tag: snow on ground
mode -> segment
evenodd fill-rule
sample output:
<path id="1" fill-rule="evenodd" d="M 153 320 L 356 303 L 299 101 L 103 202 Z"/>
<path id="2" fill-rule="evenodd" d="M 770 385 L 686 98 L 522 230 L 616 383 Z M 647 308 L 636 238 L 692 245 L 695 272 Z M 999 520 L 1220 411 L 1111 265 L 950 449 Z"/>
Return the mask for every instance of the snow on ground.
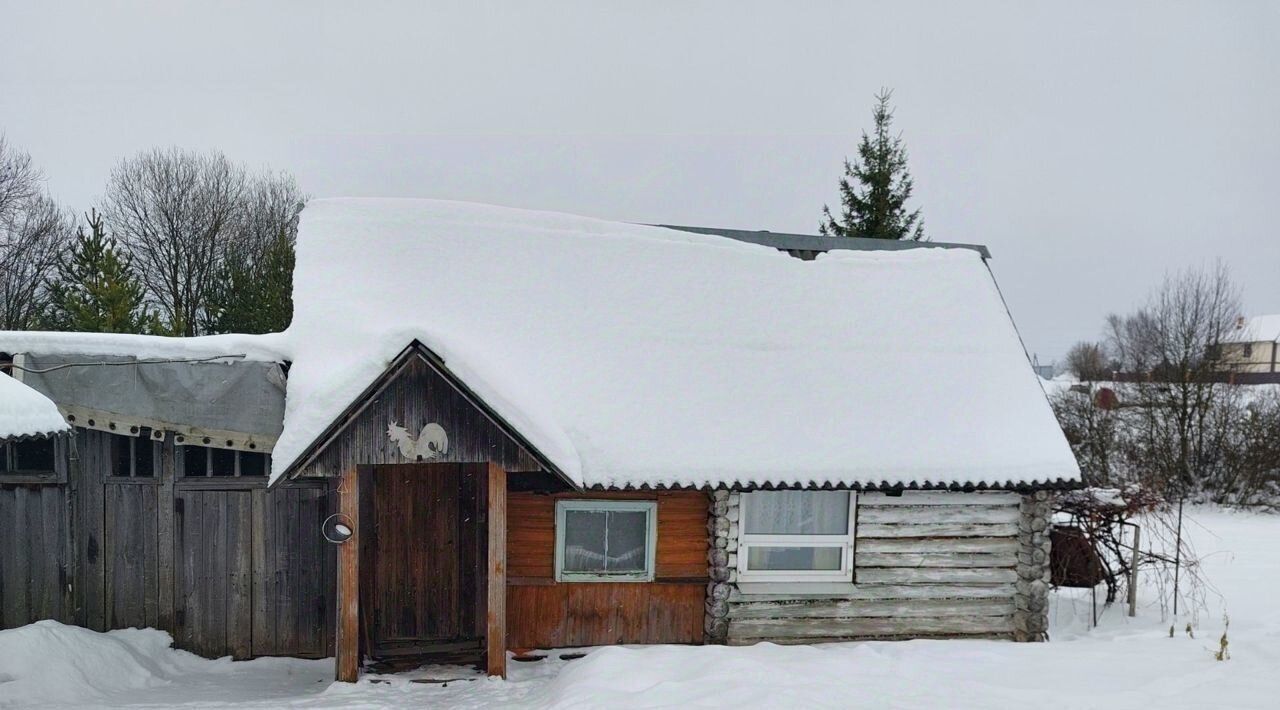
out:
<path id="1" fill-rule="evenodd" d="M 1280 579 L 1280 517 L 1196 509 L 1189 528 L 1215 590 L 1204 609 L 1175 622 L 1163 612 L 1154 590 L 1144 589 L 1139 617 L 1130 620 L 1119 606 L 1104 611 L 1099 628 L 1089 629 L 1088 592 L 1073 589 L 1055 594 L 1051 614 L 1052 643 L 1030 644 L 988 641 L 910 641 L 787 647 L 764 644 L 746 648 L 653 646 L 601 648 L 582 659 L 511 663 L 511 679 L 505 682 L 447 669 L 429 669 L 406 675 L 369 677 L 354 685 L 331 683 L 332 662 L 261 658 L 250 662 L 210 661 L 166 648 L 169 637 L 157 631 L 135 630 L 99 634 L 47 622 L 0 633 L 0 708 L 29 706 L 311 708 L 451 707 L 622 708 L 700 707 L 773 708 L 1021 708 L 1038 705 L 1061 708 L 1274 708 L 1280 702 L 1280 609 L 1273 590 Z M 1230 661 L 1213 660 L 1224 612 L 1230 615 Z M 447 684 L 411 682 L 413 678 L 461 677 Z M 1188 621 L 1195 623 L 1195 639 L 1182 630 Z"/>

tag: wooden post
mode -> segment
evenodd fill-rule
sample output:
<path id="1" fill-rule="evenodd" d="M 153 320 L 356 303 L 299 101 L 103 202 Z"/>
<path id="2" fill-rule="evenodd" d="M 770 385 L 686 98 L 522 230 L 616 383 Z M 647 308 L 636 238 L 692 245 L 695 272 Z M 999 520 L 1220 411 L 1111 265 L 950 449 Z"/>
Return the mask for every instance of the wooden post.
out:
<path id="1" fill-rule="evenodd" d="M 488 466 L 488 496 L 487 613 L 486 654 L 488 675 L 506 678 L 506 533 L 507 524 L 506 505 L 507 501 L 506 471 L 498 464 L 490 462 Z"/>
<path id="2" fill-rule="evenodd" d="M 338 548 L 336 642 L 335 646 L 336 666 L 336 680 L 347 682 L 358 681 L 360 666 L 359 623 L 360 555 L 361 522 L 359 518 L 360 488 L 358 472 L 354 466 L 342 471 L 339 491 L 339 511 L 352 523 L 353 535 Z"/>
<path id="3" fill-rule="evenodd" d="M 1128 615 L 1132 617 L 1136 616 L 1138 573 L 1139 554 L 1140 542 L 1140 527 L 1134 524 L 1133 531 L 1133 553 L 1131 563 L 1130 577 L 1128 581 Z"/>

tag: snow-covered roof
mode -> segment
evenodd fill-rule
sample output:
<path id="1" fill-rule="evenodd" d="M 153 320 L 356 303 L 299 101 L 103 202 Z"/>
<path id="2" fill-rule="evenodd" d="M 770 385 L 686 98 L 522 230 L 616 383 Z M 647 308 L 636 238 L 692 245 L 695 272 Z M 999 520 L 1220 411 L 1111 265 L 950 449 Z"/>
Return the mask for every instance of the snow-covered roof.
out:
<path id="1" fill-rule="evenodd" d="M 377 199 L 313 200 L 302 214 L 294 286 L 295 319 L 286 333 L 291 363 L 283 431 L 273 451 L 273 477 L 280 477 L 411 341 L 419 340 L 443 359 L 445 366 L 568 477 L 586 486 L 766 484 L 915 485 L 1026 485 L 1079 479 L 1079 472 L 984 261 L 974 251 L 925 248 L 893 252 L 837 252 L 803 262 L 772 249 L 713 236 L 565 215 L 442 201 Z"/>
<path id="2" fill-rule="evenodd" d="M 49 436 L 70 430 L 69 426 L 51 400 L 10 376 L 0 372 L 0 440 L 18 439 Z"/>
<path id="3" fill-rule="evenodd" d="M 44 355 L 85 355 L 128 356 L 140 358 L 184 360 L 235 357 L 257 361 L 282 362 L 287 360 L 287 345 L 281 334 L 250 335 L 233 334 L 192 337 L 171 337 L 144 335 L 101 333 L 32 331 L 0 331 L 0 352 L 12 353 L 34 353 Z"/>
<path id="4" fill-rule="evenodd" d="M 1231 331 L 1227 335 L 1224 339 L 1228 342 L 1246 343 L 1251 342 L 1280 342 L 1280 314 L 1273 314 L 1246 318 Z"/>

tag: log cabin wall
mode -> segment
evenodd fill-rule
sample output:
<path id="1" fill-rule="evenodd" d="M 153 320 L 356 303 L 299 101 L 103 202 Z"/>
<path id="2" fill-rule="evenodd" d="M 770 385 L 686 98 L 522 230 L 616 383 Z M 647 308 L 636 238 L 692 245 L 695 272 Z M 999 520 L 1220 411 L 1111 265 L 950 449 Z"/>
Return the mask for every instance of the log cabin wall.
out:
<path id="1" fill-rule="evenodd" d="M 794 584 L 736 584 L 736 572 L 729 572 L 729 596 L 726 607 L 728 644 L 749 644 L 762 641 L 788 643 L 933 637 L 976 637 L 1013 639 L 1018 636 L 1015 621 L 1020 606 L 1019 554 L 1026 545 L 1020 537 L 1024 498 L 1016 493 L 908 492 L 896 497 L 878 493 L 859 493 L 857 499 L 853 584 L 813 586 L 808 592 Z M 736 523 L 725 523 L 728 550 L 736 556 Z M 726 518 L 737 520 L 738 493 L 727 495 Z"/>
<path id="2" fill-rule="evenodd" d="M 704 606 L 708 576 L 707 493 L 686 491 L 539 494 L 512 491 L 508 501 L 508 562 L 507 639 L 509 648 L 518 649 L 645 643 L 702 643 Z M 557 582 L 555 576 L 555 501 L 560 500 L 657 500 L 657 520 L 655 579 L 651 582 Z"/>

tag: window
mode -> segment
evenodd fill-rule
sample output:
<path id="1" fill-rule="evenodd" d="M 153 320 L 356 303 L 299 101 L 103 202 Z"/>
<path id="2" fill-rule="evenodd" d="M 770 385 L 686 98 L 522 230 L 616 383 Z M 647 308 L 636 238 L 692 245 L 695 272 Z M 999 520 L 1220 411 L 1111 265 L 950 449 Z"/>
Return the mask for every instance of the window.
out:
<path id="1" fill-rule="evenodd" d="M 626 501 L 562 500 L 556 502 L 556 577 L 558 581 L 649 581 L 653 579 L 656 541 L 656 501 Z"/>
<path id="2" fill-rule="evenodd" d="M 53 438 L 37 438 L 0 444 L 0 473 L 50 475 L 54 474 L 55 446 Z"/>
<path id="3" fill-rule="evenodd" d="M 848 491 L 759 491 L 743 494 L 740 510 L 740 531 L 738 557 L 739 579 L 745 581 L 813 581 L 817 582 L 852 581 L 852 566 L 855 499 Z"/>
<path id="4" fill-rule="evenodd" d="M 112 457 L 112 476 L 124 478 L 156 478 L 155 462 L 158 458 L 155 451 L 157 444 L 150 439 L 151 430 L 144 427 L 139 430 L 139 436 L 109 435 Z"/>
<path id="5" fill-rule="evenodd" d="M 268 470 L 268 455 L 264 453 L 190 445 L 182 445 L 180 454 L 181 468 L 181 475 L 186 478 L 265 478 Z"/>
<path id="6" fill-rule="evenodd" d="M 1253 356 L 1253 351 L 1252 344 L 1244 344 L 1242 350 L 1243 358 L 1247 359 L 1251 359 Z"/>

